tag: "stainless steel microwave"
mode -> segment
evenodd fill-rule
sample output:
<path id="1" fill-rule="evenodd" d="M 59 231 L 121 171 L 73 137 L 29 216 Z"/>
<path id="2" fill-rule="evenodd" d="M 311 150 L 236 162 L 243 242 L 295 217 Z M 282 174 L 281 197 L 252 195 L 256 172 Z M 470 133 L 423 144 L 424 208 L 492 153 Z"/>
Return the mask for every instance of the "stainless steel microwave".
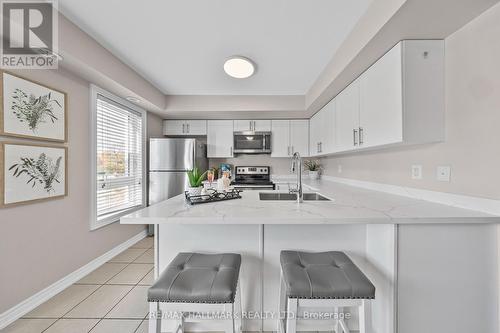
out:
<path id="1" fill-rule="evenodd" d="M 261 132 L 246 131 L 242 132 L 234 132 L 234 153 L 257 154 L 267 154 L 271 153 L 271 132 Z"/>

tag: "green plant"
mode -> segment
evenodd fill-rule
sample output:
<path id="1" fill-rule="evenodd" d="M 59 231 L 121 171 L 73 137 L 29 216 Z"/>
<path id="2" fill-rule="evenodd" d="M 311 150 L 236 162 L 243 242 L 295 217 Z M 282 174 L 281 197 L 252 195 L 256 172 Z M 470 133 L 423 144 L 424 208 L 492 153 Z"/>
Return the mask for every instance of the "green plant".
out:
<path id="1" fill-rule="evenodd" d="M 51 98 L 51 93 L 37 97 L 32 94 L 29 95 L 19 89 L 15 89 L 12 96 L 13 100 L 12 105 L 12 111 L 16 117 L 21 122 L 26 123 L 30 130 L 36 131 L 40 123 L 45 123 L 48 119 L 53 123 L 58 120 L 53 111 L 53 103 L 57 104 L 58 106 L 62 108 L 61 104 L 56 100 Z"/>
<path id="2" fill-rule="evenodd" d="M 187 175 L 189 180 L 189 183 L 190 187 L 197 187 L 201 186 L 202 182 L 205 178 L 207 173 L 207 171 L 201 174 L 199 169 L 196 167 L 194 167 L 193 170 L 191 170 L 187 171 Z"/>
<path id="3" fill-rule="evenodd" d="M 304 163 L 305 168 L 310 171 L 318 171 L 321 169 L 321 165 L 319 160 L 305 160 Z"/>

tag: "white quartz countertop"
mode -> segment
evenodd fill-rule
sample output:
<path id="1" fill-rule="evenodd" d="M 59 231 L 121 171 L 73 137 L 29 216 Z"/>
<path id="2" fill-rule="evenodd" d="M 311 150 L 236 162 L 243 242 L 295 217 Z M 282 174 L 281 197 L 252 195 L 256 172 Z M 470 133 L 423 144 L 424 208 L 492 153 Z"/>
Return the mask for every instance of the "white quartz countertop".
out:
<path id="1" fill-rule="evenodd" d="M 352 223 L 373 224 L 405 224 L 428 223 L 500 223 L 500 217 L 484 213 L 376 191 L 361 188 L 330 181 L 313 181 L 305 180 L 304 185 L 304 192 L 319 192 L 333 201 L 306 201 L 299 204 L 294 201 L 259 201 L 259 191 L 246 191 L 241 193 L 242 199 L 237 199 L 212 203 L 193 205 L 186 203 L 183 194 L 158 203 L 125 216 L 120 219 L 122 224 L 158 224 L 162 223 L 181 224 L 348 224 Z"/>

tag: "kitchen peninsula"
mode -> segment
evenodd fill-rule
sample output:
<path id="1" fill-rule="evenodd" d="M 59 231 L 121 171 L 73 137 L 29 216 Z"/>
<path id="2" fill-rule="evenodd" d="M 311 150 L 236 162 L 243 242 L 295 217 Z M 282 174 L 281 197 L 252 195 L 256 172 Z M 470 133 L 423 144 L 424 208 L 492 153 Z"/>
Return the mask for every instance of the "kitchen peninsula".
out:
<path id="1" fill-rule="evenodd" d="M 376 296 L 372 311 L 372 324 L 374 332 L 380 333 L 429 331 L 429 326 L 438 332 L 443 325 L 460 325 L 462 314 L 472 309 L 487 316 L 496 316 L 491 309 L 496 309 L 497 295 L 491 291 L 496 290 L 497 272 L 497 227 L 500 217 L 483 213 L 322 180 L 304 182 L 305 192 L 320 193 L 330 201 L 305 201 L 299 204 L 294 201 L 278 200 L 262 200 L 258 191 L 243 192 L 241 199 L 192 206 L 186 203 L 182 194 L 123 217 L 121 224 L 156 224 L 155 261 L 156 277 L 178 252 L 196 251 L 201 252 L 239 252 L 243 257 L 241 275 L 243 310 L 263 314 L 243 321 L 244 331 L 277 331 L 277 320 L 270 315 L 278 310 L 279 256 L 280 250 L 293 249 L 312 251 L 340 250 L 346 252 L 376 286 Z M 356 319 L 349 323 L 351 329 L 356 330 Z"/>

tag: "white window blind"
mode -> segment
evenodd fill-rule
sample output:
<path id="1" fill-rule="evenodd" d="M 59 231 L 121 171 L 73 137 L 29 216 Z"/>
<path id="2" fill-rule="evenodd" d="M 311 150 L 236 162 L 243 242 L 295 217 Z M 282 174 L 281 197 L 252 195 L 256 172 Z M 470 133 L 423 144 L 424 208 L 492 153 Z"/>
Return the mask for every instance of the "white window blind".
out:
<path id="1" fill-rule="evenodd" d="M 103 220 L 144 204 L 143 169 L 143 145 L 142 141 L 144 127 L 142 114 L 128 107 L 97 93 L 96 98 L 96 181 L 96 213 L 97 221 Z"/>

